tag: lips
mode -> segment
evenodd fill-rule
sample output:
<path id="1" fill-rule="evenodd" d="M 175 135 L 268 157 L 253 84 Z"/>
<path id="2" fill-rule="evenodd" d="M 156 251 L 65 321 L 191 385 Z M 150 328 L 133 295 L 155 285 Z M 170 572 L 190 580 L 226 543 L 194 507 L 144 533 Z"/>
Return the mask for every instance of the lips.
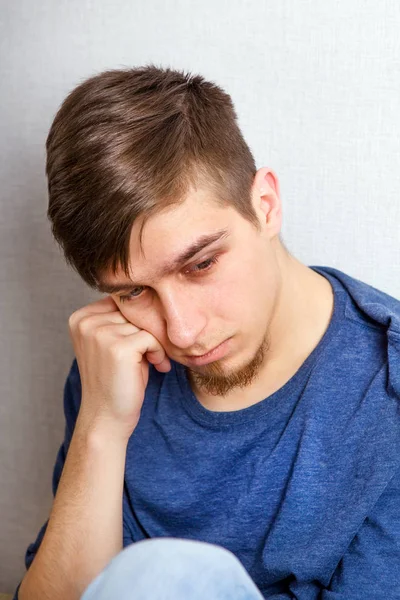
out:
<path id="1" fill-rule="evenodd" d="M 208 352 L 202 355 L 197 356 L 191 355 L 186 355 L 185 358 L 189 363 L 197 366 L 205 364 L 218 360 L 224 356 L 228 351 L 229 347 L 229 343 L 231 338 L 229 338 Z"/>
<path id="2" fill-rule="evenodd" d="M 209 351 L 201 355 L 186 355 L 187 357 L 192 358 L 198 358 L 203 357 L 209 354 L 215 350 L 221 344 L 218 344 L 218 345 L 214 347 Z"/>

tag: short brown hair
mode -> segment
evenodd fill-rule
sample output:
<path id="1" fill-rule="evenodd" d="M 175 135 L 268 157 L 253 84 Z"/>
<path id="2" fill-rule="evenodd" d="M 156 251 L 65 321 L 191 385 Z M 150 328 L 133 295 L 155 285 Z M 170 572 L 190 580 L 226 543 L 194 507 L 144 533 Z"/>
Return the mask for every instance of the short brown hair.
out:
<path id="1" fill-rule="evenodd" d="M 53 235 L 63 250 L 66 261 L 75 269 L 89 286 L 96 288 L 102 274 L 111 270 L 115 273 L 120 265 L 129 277 L 129 242 L 133 222 L 139 215 L 145 219 L 154 212 L 184 200 L 192 186 L 205 185 L 213 192 L 218 202 L 232 206 L 257 228 L 259 224 L 250 199 L 251 188 L 256 170 L 254 158 L 240 131 L 231 97 L 218 86 L 199 75 L 149 65 L 136 68 L 108 70 L 85 80 L 69 93 L 56 114 L 46 141 L 47 158 L 46 167 L 49 197 L 48 216 L 51 222 Z"/>

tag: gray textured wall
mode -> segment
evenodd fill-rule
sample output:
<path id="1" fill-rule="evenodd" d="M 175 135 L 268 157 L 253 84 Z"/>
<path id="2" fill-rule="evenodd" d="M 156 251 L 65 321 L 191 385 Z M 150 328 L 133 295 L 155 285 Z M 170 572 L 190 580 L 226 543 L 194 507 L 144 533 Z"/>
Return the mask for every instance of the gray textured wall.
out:
<path id="1" fill-rule="evenodd" d="M 96 298 L 65 265 L 51 238 L 45 215 L 47 204 L 43 145 L 54 114 L 68 91 L 86 77 L 103 70 L 152 62 L 199 72 L 223 85 L 234 99 L 245 136 L 254 151 L 258 166 L 271 165 L 280 177 L 284 216 L 283 236 L 290 249 L 306 264 L 332 265 L 399 297 L 400 149 L 400 3 L 395 0 L 339 0 L 331 4 L 307 0 L 209 1 L 194 3 L 181 1 L 65 0 L 11 0 L 0 3 L 0 103 L 0 262 L 0 382 L 0 591 L 12 591 L 24 572 L 23 555 L 47 516 L 52 501 L 51 476 L 56 453 L 63 436 L 62 389 L 72 358 L 66 319 L 76 308 Z"/>

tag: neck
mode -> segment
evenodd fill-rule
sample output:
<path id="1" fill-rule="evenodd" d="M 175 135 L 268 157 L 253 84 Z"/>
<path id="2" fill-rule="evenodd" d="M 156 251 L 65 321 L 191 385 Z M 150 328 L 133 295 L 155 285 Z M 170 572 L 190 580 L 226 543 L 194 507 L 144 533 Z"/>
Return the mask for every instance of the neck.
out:
<path id="1" fill-rule="evenodd" d="M 271 343 L 267 363 L 285 365 L 297 360 L 305 359 L 317 345 L 328 327 L 333 312 L 333 293 L 331 285 L 327 279 L 311 269 L 292 256 L 282 252 L 277 252 L 278 262 L 282 279 L 282 284 L 274 315 L 271 321 L 270 328 Z"/>

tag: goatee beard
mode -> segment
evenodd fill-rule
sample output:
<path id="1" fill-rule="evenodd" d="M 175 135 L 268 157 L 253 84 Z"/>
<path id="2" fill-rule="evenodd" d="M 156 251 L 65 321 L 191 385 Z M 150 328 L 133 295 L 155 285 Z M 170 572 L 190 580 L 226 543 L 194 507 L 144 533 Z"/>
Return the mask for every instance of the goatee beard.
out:
<path id="1" fill-rule="evenodd" d="M 250 385 L 255 379 L 264 361 L 267 352 L 270 346 L 268 333 L 267 333 L 254 356 L 247 364 L 230 373 L 225 373 L 219 360 L 203 367 L 206 371 L 200 373 L 189 368 L 185 367 L 189 380 L 193 382 L 195 386 L 207 394 L 218 396 L 224 396 L 236 388 L 244 388 Z"/>

